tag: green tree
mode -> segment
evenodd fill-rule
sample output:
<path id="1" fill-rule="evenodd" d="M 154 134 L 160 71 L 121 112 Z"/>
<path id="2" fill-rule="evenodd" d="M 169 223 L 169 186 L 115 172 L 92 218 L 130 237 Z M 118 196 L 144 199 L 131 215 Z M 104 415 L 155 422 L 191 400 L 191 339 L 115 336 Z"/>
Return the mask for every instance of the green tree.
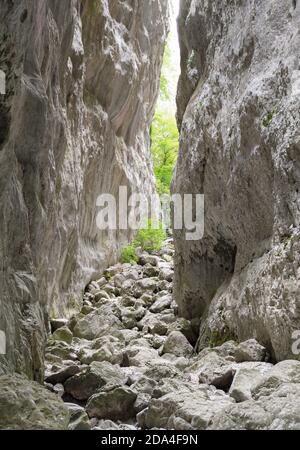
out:
<path id="1" fill-rule="evenodd" d="M 154 171 L 157 183 L 158 194 L 169 193 L 173 170 L 178 156 L 178 144 L 179 136 L 175 118 L 172 114 L 164 110 L 161 110 L 156 113 L 151 129 L 152 153 L 154 164 Z"/>
<path id="2" fill-rule="evenodd" d="M 133 243 L 134 247 L 140 247 L 144 250 L 149 252 L 156 251 L 160 250 L 166 237 L 166 232 L 161 223 L 159 223 L 156 227 L 154 222 L 150 218 L 144 227 L 140 228 Z"/>

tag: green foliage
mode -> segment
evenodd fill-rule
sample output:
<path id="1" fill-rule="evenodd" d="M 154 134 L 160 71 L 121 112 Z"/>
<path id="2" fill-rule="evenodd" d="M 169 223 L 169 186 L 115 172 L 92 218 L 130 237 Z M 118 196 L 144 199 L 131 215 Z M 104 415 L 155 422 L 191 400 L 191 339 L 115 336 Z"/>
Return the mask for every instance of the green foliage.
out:
<path id="1" fill-rule="evenodd" d="M 169 193 L 173 170 L 177 159 L 178 151 L 178 144 L 179 136 L 175 117 L 171 114 L 165 111 L 160 111 L 156 113 L 151 130 L 152 150 L 152 154 L 154 162 L 154 171 L 157 182 L 157 189 L 159 194 Z"/>
<path id="2" fill-rule="evenodd" d="M 149 252 L 156 251 L 160 250 L 166 237 L 166 233 L 160 222 L 155 228 L 155 223 L 148 219 L 146 227 L 140 229 L 137 234 L 134 244 L 135 247 L 140 247 L 144 250 Z"/>
<path id="3" fill-rule="evenodd" d="M 163 62 L 161 75 L 160 82 L 160 95 L 162 100 L 170 100 L 171 94 L 170 95 L 169 82 L 169 73 L 171 69 L 172 62 L 171 57 L 171 51 L 169 42 L 168 41 L 165 47 Z"/>
<path id="4" fill-rule="evenodd" d="M 135 247 L 133 245 L 129 245 L 123 249 L 121 253 L 121 262 L 124 263 L 129 263 L 133 265 L 137 263 L 138 261 L 138 256 L 137 256 Z"/>
<path id="5" fill-rule="evenodd" d="M 263 126 L 267 128 L 269 127 L 273 119 L 274 115 L 274 111 L 272 111 L 268 112 L 268 113 L 263 120 Z"/>

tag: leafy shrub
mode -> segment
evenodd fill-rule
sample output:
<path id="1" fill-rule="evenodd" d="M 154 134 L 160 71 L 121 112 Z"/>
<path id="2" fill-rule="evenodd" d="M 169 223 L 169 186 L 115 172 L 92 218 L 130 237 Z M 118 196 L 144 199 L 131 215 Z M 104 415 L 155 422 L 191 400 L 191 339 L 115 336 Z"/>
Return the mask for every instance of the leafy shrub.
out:
<path id="1" fill-rule="evenodd" d="M 121 262 L 124 263 L 136 264 L 138 260 L 138 257 L 136 253 L 135 247 L 133 245 L 129 245 L 123 249 L 121 253 Z"/>
<path id="2" fill-rule="evenodd" d="M 166 233 L 160 222 L 158 225 L 158 229 L 155 225 L 151 220 L 148 220 L 146 228 L 141 228 L 138 232 L 136 238 L 134 242 L 135 247 L 140 247 L 144 250 L 149 252 L 156 251 L 160 250 L 166 237 Z"/>
<path id="3" fill-rule="evenodd" d="M 156 180 L 158 194 L 170 193 L 170 187 L 173 171 L 178 155 L 179 136 L 175 116 L 165 111 L 160 111 L 156 113 L 151 129 L 151 138 L 152 144 L 151 149 L 154 162 L 154 171 Z"/>

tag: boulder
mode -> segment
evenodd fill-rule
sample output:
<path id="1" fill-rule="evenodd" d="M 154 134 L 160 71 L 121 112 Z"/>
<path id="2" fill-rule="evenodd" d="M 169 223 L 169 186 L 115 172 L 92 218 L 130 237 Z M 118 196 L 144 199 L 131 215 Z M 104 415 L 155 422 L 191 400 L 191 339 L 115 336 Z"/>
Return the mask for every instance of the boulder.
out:
<path id="1" fill-rule="evenodd" d="M 53 357 L 57 357 L 63 360 L 77 360 L 77 355 L 76 355 L 74 347 L 70 345 L 63 341 L 55 341 L 51 338 L 48 342 L 46 349 L 46 359 L 47 359 L 52 356 Z"/>
<path id="2" fill-rule="evenodd" d="M 121 386 L 107 392 L 101 392 L 94 395 L 88 401 L 86 408 L 87 412 L 90 417 L 96 417 L 100 419 L 125 420 L 135 417 L 134 404 L 137 398 L 137 394 L 128 387 L 126 386 Z"/>
<path id="3" fill-rule="evenodd" d="M 230 396 L 236 400 L 236 402 L 242 402 L 248 400 L 252 398 L 251 390 L 263 379 L 263 375 L 267 372 L 271 370 L 273 364 L 265 363 L 258 363 L 255 365 L 250 366 L 246 363 L 247 364 L 242 363 L 237 365 L 233 367 L 236 369 L 232 384 L 229 391 Z"/>
<path id="4" fill-rule="evenodd" d="M 235 352 L 235 358 L 237 362 L 252 361 L 264 361 L 266 357 L 266 351 L 265 347 L 261 346 L 255 339 L 250 339 L 238 345 Z"/>
<path id="5" fill-rule="evenodd" d="M 45 375 L 45 381 L 54 385 L 54 384 L 59 383 L 63 383 L 69 378 L 79 373 L 81 369 L 80 368 L 79 364 L 72 361 L 62 361 L 62 363 L 60 364 L 53 364 L 50 368 L 46 370 Z"/>
<path id="6" fill-rule="evenodd" d="M 150 308 L 150 311 L 153 313 L 160 313 L 166 309 L 170 308 L 172 302 L 172 298 L 170 294 L 168 294 L 158 298 L 153 304 Z"/>
<path id="7" fill-rule="evenodd" d="M 259 401 L 250 400 L 230 406 L 220 413 L 217 413 L 209 428 L 219 430 L 300 430 L 300 388 L 299 384 L 285 384 L 274 390 L 272 394 L 267 396 L 262 396 Z"/>
<path id="8" fill-rule="evenodd" d="M 51 319 L 50 323 L 51 327 L 51 332 L 53 333 L 58 329 L 68 325 L 68 319 L 64 318 L 59 318 L 55 319 Z"/>
<path id="9" fill-rule="evenodd" d="M 222 391 L 218 391 L 211 387 L 203 385 L 202 387 L 186 384 L 181 390 L 168 393 L 157 399 L 152 398 L 148 407 L 137 415 L 138 424 L 142 428 L 150 429 L 152 428 L 178 430 L 201 430 L 207 428 L 217 413 L 222 411 L 234 401 Z"/>
<path id="10" fill-rule="evenodd" d="M 68 343 L 66 344 L 70 344 L 72 343 L 73 335 L 71 331 L 67 326 L 65 326 L 58 328 L 52 335 L 52 339 L 56 341 L 62 341 Z"/>
<path id="11" fill-rule="evenodd" d="M 68 409 L 59 397 L 45 388 L 45 387 L 22 376 L 17 374 L 0 376 L 0 429 L 19 430 L 62 430 L 67 429 L 70 416 Z"/>
<path id="12" fill-rule="evenodd" d="M 160 258 L 154 255 L 150 255 L 145 253 L 139 257 L 139 264 L 143 266 L 144 266 L 147 264 L 149 264 L 153 266 L 157 266 L 159 261 L 160 261 Z"/>
<path id="13" fill-rule="evenodd" d="M 86 400 L 94 394 L 98 390 L 108 384 L 111 386 L 119 386 L 125 384 L 126 380 L 119 366 L 111 364 L 107 362 L 92 362 L 90 366 L 78 374 L 67 380 L 64 386 L 66 392 L 76 399 L 82 401 Z"/>
<path id="14" fill-rule="evenodd" d="M 178 331 L 172 331 L 167 337 L 167 338 L 163 345 L 162 354 L 166 353 L 170 353 L 178 357 L 185 356 L 191 356 L 193 353 L 193 348 L 184 335 Z"/>
<path id="15" fill-rule="evenodd" d="M 70 413 L 70 420 L 68 428 L 68 430 L 74 431 L 75 430 L 89 430 L 91 429 L 91 425 L 89 419 L 89 418 L 84 408 L 76 404 L 71 403 L 67 403 L 64 405 L 66 405 Z"/>
<path id="16" fill-rule="evenodd" d="M 227 360 L 221 357 L 217 353 L 211 352 L 199 360 L 195 362 L 192 366 L 186 369 L 186 371 L 197 375 L 200 383 L 209 384 L 221 389 L 228 390 L 232 383 L 234 374 L 233 367 L 233 362 Z"/>
<path id="17" fill-rule="evenodd" d="M 113 331 L 118 330 L 123 328 L 123 326 L 119 319 L 115 316 L 111 308 L 105 306 L 95 311 L 85 316 L 85 317 L 78 321 L 74 329 L 74 336 L 90 340 L 93 340 L 97 338 L 106 334 L 109 334 Z"/>
<path id="18" fill-rule="evenodd" d="M 135 282 L 133 292 L 135 297 L 138 298 L 142 296 L 145 292 L 154 292 L 157 290 L 158 282 L 158 278 L 154 277 L 155 278 L 144 278 L 139 280 Z"/>

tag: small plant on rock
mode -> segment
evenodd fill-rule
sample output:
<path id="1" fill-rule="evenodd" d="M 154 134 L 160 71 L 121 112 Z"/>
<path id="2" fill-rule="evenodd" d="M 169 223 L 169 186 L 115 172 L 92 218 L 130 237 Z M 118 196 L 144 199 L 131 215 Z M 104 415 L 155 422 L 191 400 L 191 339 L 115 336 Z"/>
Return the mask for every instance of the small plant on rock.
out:
<path id="1" fill-rule="evenodd" d="M 270 125 L 273 119 L 274 113 L 274 111 L 272 111 L 268 112 L 268 113 L 263 120 L 263 126 L 266 128 L 268 128 Z"/>
<path id="2" fill-rule="evenodd" d="M 158 251 L 162 248 L 163 243 L 166 238 L 166 232 L 162 225 L 160 221 L 156 227 L 152 220 L 148 220 L 146 227 L 140 229 L 137 234 L 136 238 L 134 242 L 135 247 L 140 247 L 147 252 Z"/>
<path id="3" fill-rule="evenodd" d="M 137 256 L 135 247 L 133 245 L 129 245 L 122 249 L 121 256 L 121 261 L 123 264 L 128 263 L 133 265 L 137 263 L 138 261 L 138 256 Z"/>

